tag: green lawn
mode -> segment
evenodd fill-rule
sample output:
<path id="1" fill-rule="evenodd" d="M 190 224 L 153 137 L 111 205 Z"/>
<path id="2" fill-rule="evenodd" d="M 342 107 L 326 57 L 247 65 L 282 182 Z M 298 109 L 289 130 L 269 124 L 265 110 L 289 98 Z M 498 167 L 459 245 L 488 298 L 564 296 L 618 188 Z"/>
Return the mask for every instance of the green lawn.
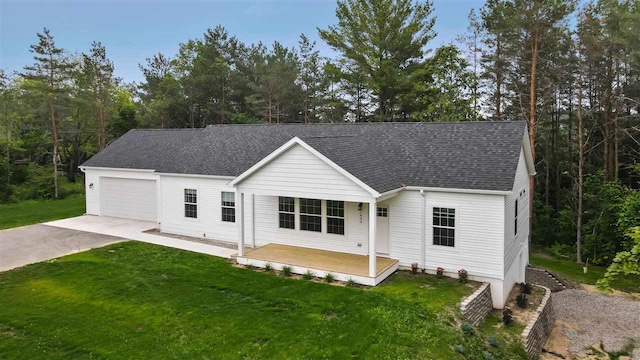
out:
<path id="1" fill-rule="evenodd" d="M 85 196 L 76 194 L 63 199 L 57 200 L 30 200 L 14 204 L 0 205 L 0 229 L 10 228 L 70 217 L 81 215 L 85 213 Z"/>
<path id="2" fill-rule="evenodd" d="M 519 343 L 517 331 L 498 330 L 492 326 L 483 326 L 472 336 L 463 335 L 457 323 L 456 303 L 473 289 L 452 279 L 440 279 L 427 275 L 413 276 L 405 272 L 396 274 L 379 287 L 367 290 L 334 286 L 233 267 L 228 261 L 214 257 L 135 242 L 127 242 L 72 255 L 53 261 L 35 264 L 0 274 L 0 359 L 77 359 L 100 358 L 135 359 L 353 359 L 480 359 L 483 351 L 489 351 L 498 359 L 527 359 Z M 486 337 L 490 335 L 499 339 L 501 346 L 497 348 L 487 345 Z M 465 346 L 464 357 L 453 350 L 455 343 Z"/>
<path id="3" fill-rule="evenodd" d="M 543 267 L 564 277 L 573 282 L 593 285 L 604 276 L 607 268 L 590 265 L 586 274 L 583 271 L 583 265 L 573 261 L 557 259 L 546 256 L 531 256 L 530 260 L 531 264 Z M 640 279 L 636 277 L 630 277 L 621 279 L 612 283 L 612 287 L 615 289 L 628 292 L 640 292 Z"/>

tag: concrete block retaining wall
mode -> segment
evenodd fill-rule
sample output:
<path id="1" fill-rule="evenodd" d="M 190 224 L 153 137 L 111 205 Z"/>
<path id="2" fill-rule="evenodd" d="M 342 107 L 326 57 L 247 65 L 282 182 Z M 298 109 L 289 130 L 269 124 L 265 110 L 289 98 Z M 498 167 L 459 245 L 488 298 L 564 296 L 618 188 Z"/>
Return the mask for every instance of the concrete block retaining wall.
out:
<path id="1" fill-rule="evenodd" d="M 545 270 L 532 267 L 528 266 L 526 269 L 526 282 L 529 283 L 543 286 L 549 288 L 553 292 L 561 291 L 566 289 L 566 285 L 561 282 L 549 272 Z"/>
<path id="2" fill-rule="evenodd" d="M 493 308 L 490 284 L 488 283 L 483 283 L 482 286 L 471 295 L 463 300 L 460 307 L 464 320 L 474 326 L 479 325 L 487 316 Z"/>
<path id="3" fill-rule="evenodd" d="M 545 289 L 545 294 L 533 317 L 531 319 L 525 328 L 522 334 L 522 339 L 525 350 L 531 358 L 536 358 L 540 353 L 546 341 L 552 330 L 555 319 L 551 296 L 551 290 L 545 286 L 535 285 Z"/>

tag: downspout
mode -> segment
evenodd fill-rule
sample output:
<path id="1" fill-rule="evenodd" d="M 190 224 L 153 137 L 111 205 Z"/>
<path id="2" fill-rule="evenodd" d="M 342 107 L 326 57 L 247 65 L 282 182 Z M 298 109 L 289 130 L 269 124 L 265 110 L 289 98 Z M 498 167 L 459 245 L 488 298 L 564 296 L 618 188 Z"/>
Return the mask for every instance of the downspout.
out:
<path id="1" fill-rule="evenodd" d="M 422 198 L 422 202 L 421 231 L 421 236 L 422 240 L 421 245 L 421 253 L 422 271 L 425 272 L 426 266 L 426 233 L 425 229 L 426 223 L 426 196 L 424 190 L 421 189 L 420 192 Z"/>

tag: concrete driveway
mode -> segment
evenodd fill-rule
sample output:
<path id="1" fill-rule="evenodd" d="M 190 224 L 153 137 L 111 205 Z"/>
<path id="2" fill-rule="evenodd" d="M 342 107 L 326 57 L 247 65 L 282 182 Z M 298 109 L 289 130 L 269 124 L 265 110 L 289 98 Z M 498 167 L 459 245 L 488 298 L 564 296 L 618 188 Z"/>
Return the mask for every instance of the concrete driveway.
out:
<path id="1" fill-rule="evenodd" d="M 33 263 L 51 259 L 70 254 L 126 240 L 122 238 L 105 235 L 38 224 L 0 231 L 0 271 L 5 271 Z"/>

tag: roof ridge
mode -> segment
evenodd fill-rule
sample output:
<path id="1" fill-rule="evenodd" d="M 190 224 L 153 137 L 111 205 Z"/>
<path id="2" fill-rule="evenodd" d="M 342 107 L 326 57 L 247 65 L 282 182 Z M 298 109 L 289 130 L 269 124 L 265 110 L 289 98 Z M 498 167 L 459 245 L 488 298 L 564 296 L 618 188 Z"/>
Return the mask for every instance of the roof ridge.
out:
<path id="1" fill-rule="evenodd" d="M 211 124 L 206 126 L 205 128 L 225 127 L 255 127 L 260 126 L 265 127 L 288 126 L 332 126 L 330 125 L 339 126 L 355 126 L 372 125 L 376 126 L 383 125 L 424 125 L 431 124 L 429 125 L 448 124 L 466 124 L 470 123 L 485 124 L 517 123 L 525 123 L 525 120 L 494 120 L 490 121 L 456 121 L 434 122 L 408 121 L 384 122 L 350 122 L 328 123 L 260 123 L 238 124 Z"/>
<path id="2" fill-rule="evenodd" d="M 201 131 L 205 129 L 206 128 L 135 128 L 130 130 L 131 131 Z"/>

